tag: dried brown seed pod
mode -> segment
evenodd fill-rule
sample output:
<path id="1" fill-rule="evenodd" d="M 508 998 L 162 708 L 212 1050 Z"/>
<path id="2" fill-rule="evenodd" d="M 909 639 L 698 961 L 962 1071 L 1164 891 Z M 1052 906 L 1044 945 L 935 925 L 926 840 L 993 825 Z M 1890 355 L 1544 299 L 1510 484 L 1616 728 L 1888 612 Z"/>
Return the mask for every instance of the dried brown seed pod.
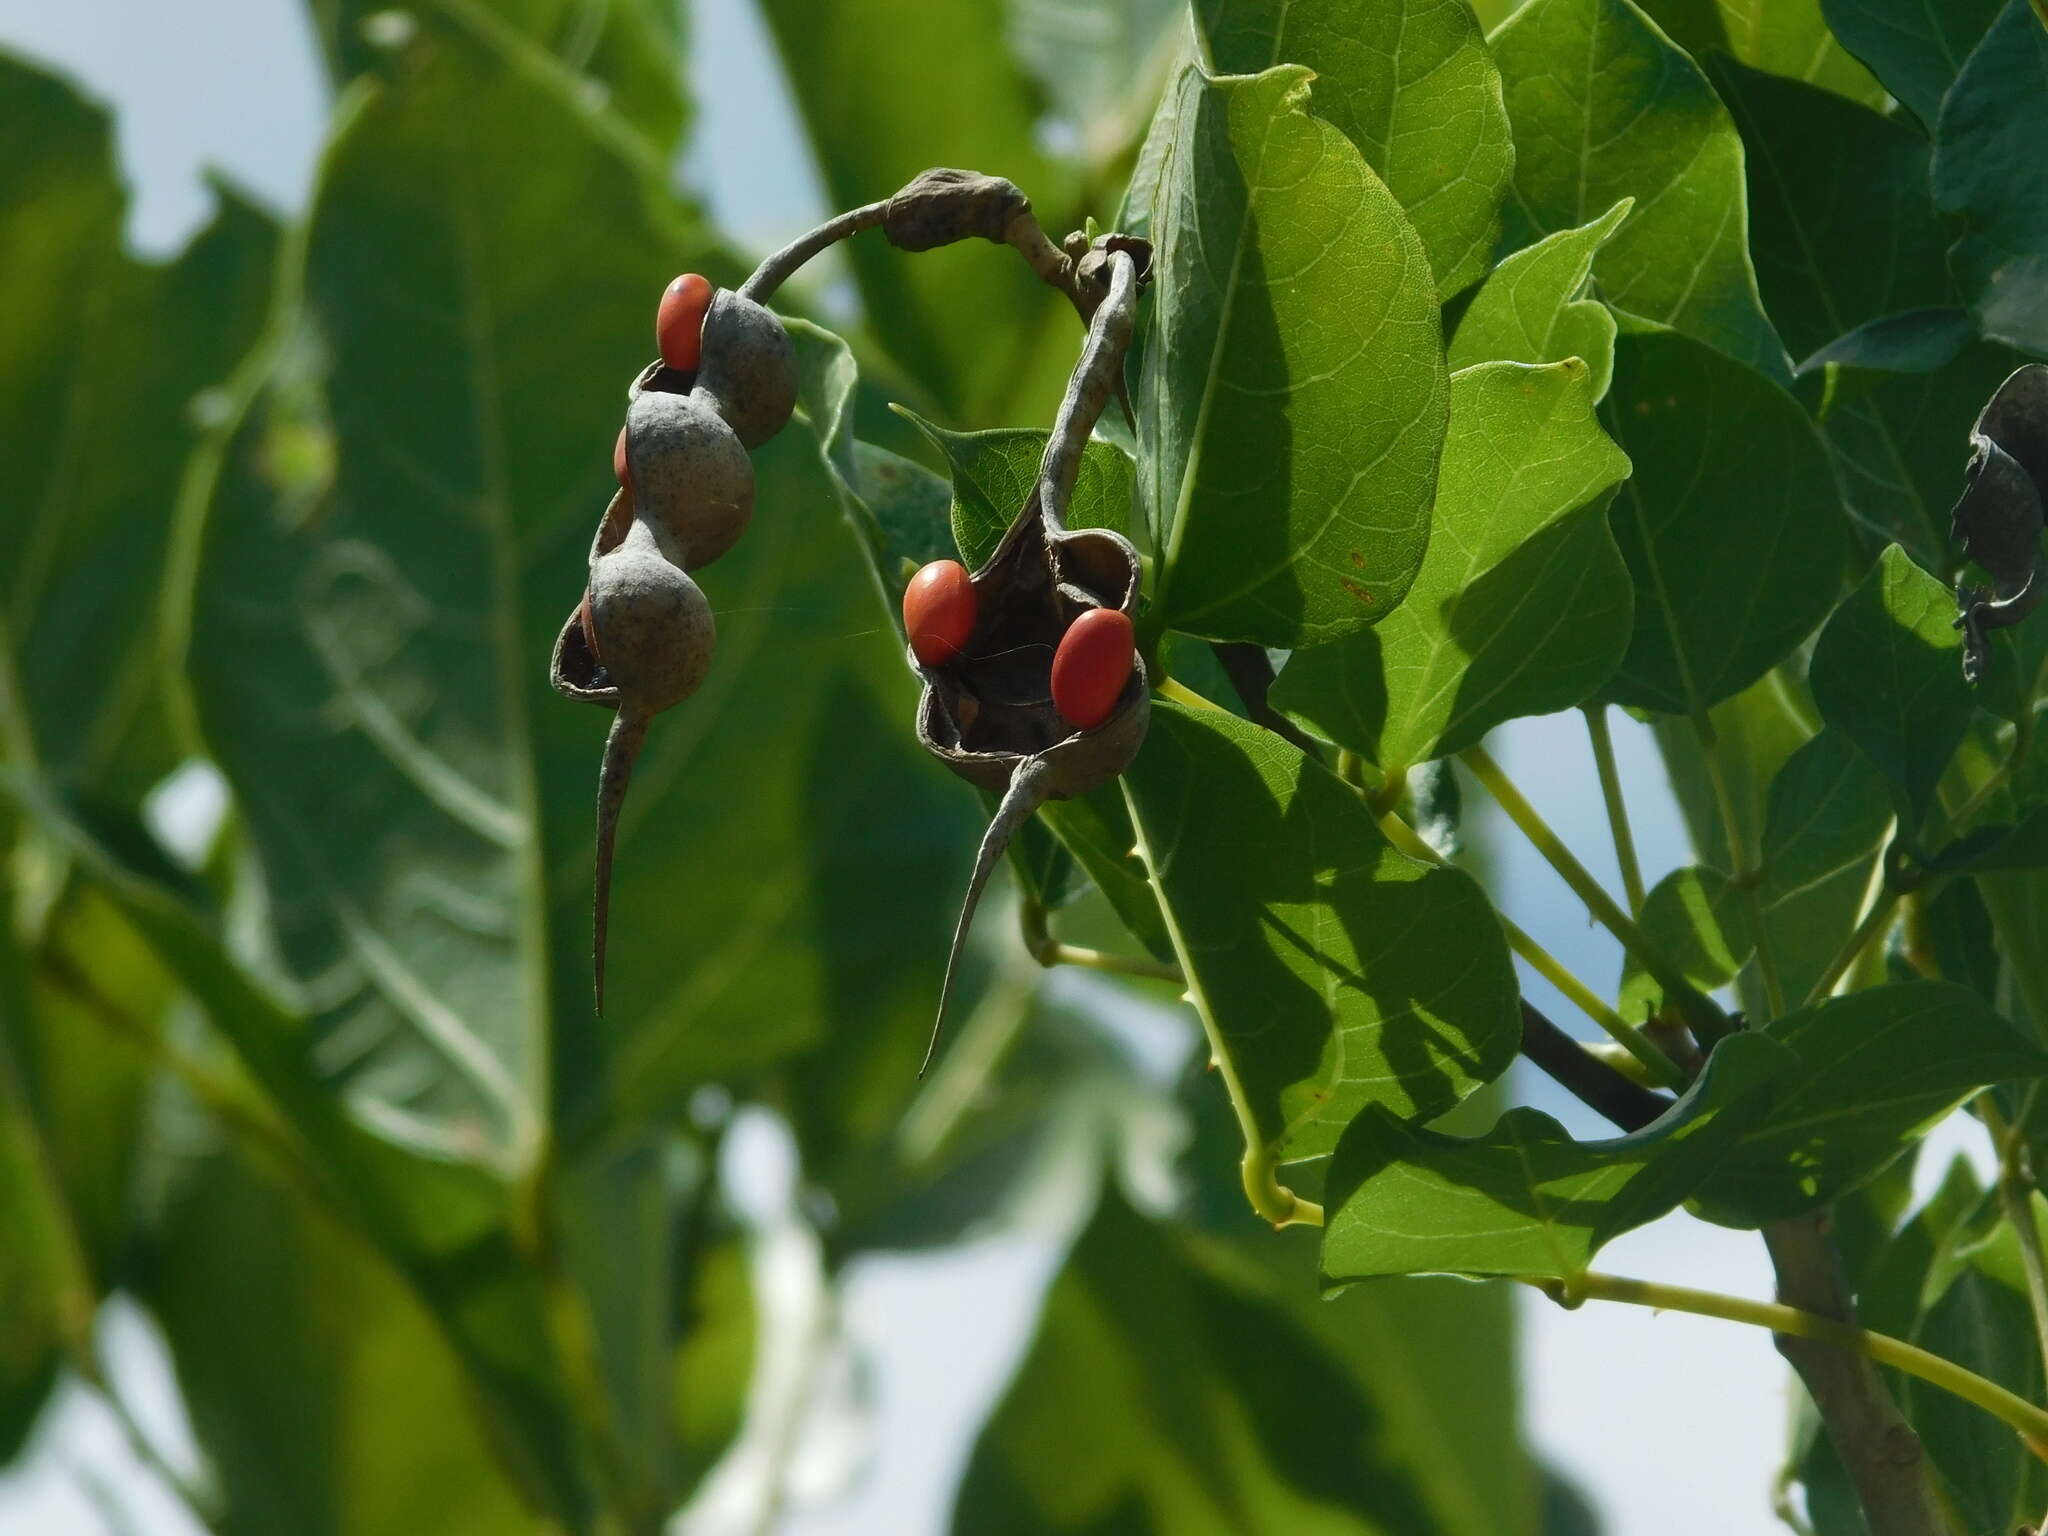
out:
<path id="1" fill-rule="evenodd" d="M 962 649 L 944 663 L 925 665 L 909 645 L 905 656 L 924 683 L 915 722 L 924 749 L 958 775 L 1003 797 L 979 848 L 953 938 L 925 1069 L 935 1052 L 960 954 L 987 880 L 1010 840 L 1043 802 L 1083 795 L 1115 778 L 1135 759 L 1149 722 L 1149 681 L 1144 657 L 1137 655 L 1111 709 L 1092 729 L 1075 729 L 1054 704 L 1051 673 L 1060 642 L 1080 616 L 1099 607 L 1134 616 L 1141 593 L 1141 568 L 1134 546 L 1113 530 L 1067 530 L 1064 521 L 1086 439 L 1121 377 L 1143 271 L 1133 251 L 1107 254 L 1086 344 L 1047 444 L 1037 485 L 988 562 L 972 574 L 974 624 Z"/>
<path id="2" fill-rule="evenodd" d="M 645 389 L 630 402 L 626 427 L 630 493 L 636 518 L 652 527 L 667 557 L 687 571 L 710 565 L 733 547 L 752 519 L 755 489 L 753 465 L 738 436 L 700 389 L 687 394 Z"/>
<path id="3" fill-rule="evenodd" d="M 793 345 L 779 319 L 764 306 L 730 289 L 716 293 L 704 323 L 701 360 L 695 376 L 695 393 L 706 398 L 747 449 L 760 447 L 788 423 L 796 402 L 799 384 Z"/>
<path id="4" fill-rule="evenodd" d="M 880 223 L 888 242 L 906 251 L 925 251 L 973 237 L 1004 243 L 1013 220 L 1031 211 L 1031 200 L 1008 179 L 962 169 L 934 168 L 924 171 L 887 200 Z"/>
<path id="5" fill-rule="evenodd" d="M 1965 472 L 1965 487 L 1951 515 L 1951 539 L 1993 580 L 1990 589 L 1958 581 L 1956 627 L 1964 631 L 1963 670 L 1968 681 L 1978 682 L 1989 665 L 1988 631 L 2019 623 L 2040 604 L 2048 579 L 2042 573 L 2043 502 L 2048 502 L 2048 366 L 2029 363 L 2009 375 L 1988 401 L 1971 430 L 1972 455 Z"/>

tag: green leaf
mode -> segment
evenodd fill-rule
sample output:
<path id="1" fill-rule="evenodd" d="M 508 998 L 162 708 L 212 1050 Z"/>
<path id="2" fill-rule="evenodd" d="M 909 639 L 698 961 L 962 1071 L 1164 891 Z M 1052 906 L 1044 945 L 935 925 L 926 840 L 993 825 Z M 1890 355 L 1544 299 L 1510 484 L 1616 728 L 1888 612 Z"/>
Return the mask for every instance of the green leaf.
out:
<path id="1" fill-rule="evenodd" d="M 1610 518 L 1636 590 L 1635 633 L 1608 696 L 1617 703 L 1681 714 L 1703 709 L 1751 685 L 1806 636 L 1832 605 L 1847 545 L 1836 490 L 1815 431 L 1793 400 L 1762 377 L 1678 332 L 1625 328 L 1617 344 L 1615 379 L 1602 418 L 1634 467 Z"/>
<path id="2" fill-rule="evenodd" d="M 1516 988 L 1498 923 L 1478 886 L 1463 872 L 1416 863 L 1389 846 L 1356 793 L 1276 736 L 1226 714 L 1155 703 L 1148 740 L 1124 781 L 1141 848 L 1193 997 L 1223 1045 L 1222 1075 L 1272 1160 L 1290 1162 L 1329 1153 L 1344 1125 L 1367 1104 L 1380 1104 L 1403 1116 L 1432 1117 L 1505 1070 L 1521 1038 Z"/>
<path id="3" fill-rule="evenodd" d="M 1831 617 L 1816 643 L 1808 678 L 1822 718 L 1856 744 L 1899 793 L 1911 829 L 1925 818 L 1940 779 L 1969 726 L 1974 703 L 1959 666 L 1961 639 L 1953 624 L 1955 603 L 1946 587 L 1893 544 Z"/>
<path id="4" fill-rule="evenodd" d="M 123 249 L 124 203 L 107 114 L 62 80 L 0 56 L 0 155 L 10 169 L 0 189 L 0 276 L 15 315 L 0 341 L 0 485 L 0 599 L 20 687 L 0 720 L 0 750 L 17 763 L 35 762 L 68 783 L 129 803 L 176 765 L 183 753 L 164 706 L 158 620 L 180 476 L 211 399 L 201 393 L 224 379 L 255 337 L 264 312 L 277 240 L 272 221 L 231 189 L 216 184 L 217 213 L 174 262 L 139 263 Z"/>
<path id="5" fill-rule="evenodd" d="M 11 925 L 0 929 L 0 1220 L 10 1237 L 0 1248 L 0 1311 L 9 1321 L 0 1332 L 0 1468 L 5 1468 L 21 1450 L 56 1382 L 66 1323 L 90 1312 L 98 1298 L 76 1293 L 84 1282 L 50 1162 L 18 1071 L 19 1028 L 32 1014 L 26 961 Z M 13 896 L 12 880 L 0 879 L 0 891 Z"/>
<path id="6" fill-rule="evenodd" d="M 993 555 L 1003 535 L 1033 495 L 1049 434 L 1045 429 L 998 429 L 966 433 L 952 432 L 906 410 L 900 410 L 944 456 L 952 473 L 951 529 L 961 558 L 971 571 L 980 568 Z M 1091 438 L 1084 445 L 1067 521 L 1070 528 L 1107 528 L 1128 534 L 1134 468 L 1129 457 L 1110 443 Z"/>
<path id="7" fill-rule="evenodd" d="M 1945 263 L 1948 235 L 1933 207 L 1928 184 L 1929 144 L 1910 126 L 1826 91 L 1716 59 L 1709 70 L 1742 133 L 1746 155 L 1753 257 L 1766 307 L 1795 358 L 1804 357 L 1865 323 L 1897 312 L 1957 305 L 1961 301 Z M 1842 175 L 1844 164 L 1854 164 L 1856 175 Z"/>
<path id="8" fill-rule="evenodd" d="M 1173 86 L 1174 129 L 1151 223 L 1156 243 L 1153 318 L 1141 380 L 1139 494 L 1161 562 L 1154 599 L 1160 623 L 1208 638 L 1293 647 L 1325 642 L 1379 621 L 1400 601 L 1422 560 L 1448 401 L 1435 290 L 1424 250 L 1393 197 L 1338 129 L 1309 115 L 1308 71 L 1289 65 L 1252 78 L 1212 79 L 1191 66 Z"/>
<path id="9" fill-rule="evenodd" d="M 1712 51 L 1731 56 L 1754 69 L 1805 82 L 1877 109 L 1885 105 L 1885 91 L 1831 33 L 1823 16 L 1824 0 L 1643 0 L 1643 9 L 1682 48 L 1704 64 Z"/>
<path id="10" fill-rule="evenodd" d="M 1377 1442 L 1408 1467 L 1443 1536 L 1540 1536 L 1540 1473 L 1516 1437 L 1515 1367 L 1518 1300 L 1507 1288 L 1478 1286 L 1443 1278 L 1398 1279 L 1323 1297 L 1313 1282 L 1322 1233 L 1304 1225 L 1273 1231 L 1246 1208 L 1240 1170 L 1241 1142 L 1228 1106 L 1200 1070 L 1190 1070 L 1180 1090 L 1194 1129 L 1182 1159 L 1191 1192 L 1182 1219 L 1201 1232 L 1203 1251 L 1232 1261 L 1246 1277 L 1259 1277 L 1294 1325 L 1307 1333 L 1378 1405 L 1384 1417 Z M 1505 1100 L 1502 1083 L 1477 1091 L 1448 1118 L 1455 1123 L 1489 1124 Z"/>
<path id="11" fill-rule="evenodd" d="M 1606 683 L 1627 646 L 1632 613 L 1628 575 L 1607 525 L 1607 503 L 1630 467 L 1595 419 L 1592 370 L 1575 359 L 1539 367 L 1513 363 L 1487 363 L 1453 375 L 1451 415 L 1429 544 L 1421 571 L 1402 606 L 1376 628 L 1294 656 L 1281 674 L 1272 698 L 1335 741 L 1364 754 L 1390 774 L 1472 744 L 1504 719 L 1567 709 Z"/>
<path id="12" fill-rule="evenodd" d="M 1802 377 L 1832 362 L 1848 368 L 1927 374 L 1952 361 L 1975 334 L 1968 312 L 1958 307 L 1941 306 L 1903 311 L 1863 323 L 1809 356 L 1794 371 Z"/>
<path id="13" fill-rule="evenodd" d="M 1037 814 L 1082 867 L 1132 935 L 1157 959 L 1173 959 L 1173 947 L 1160 908 L 1138 852 L 1128 806 L 1118 786 L 1112 783 L 1074 800 L 1047 803 Z"/>
<path id="14" fill-rule="evenodd" d="M 1821 0 L 1823 12 L 1834 33 L 1930 131 L 1936 124 L 1943 99 L 1967 57 L 1998 14 L 2003 0 L 1944 0 L 1934 5 L 1922 0 Z"/>
<path id="15" fill-rule="evenodd" d="M 1595 255 L 1631 212 L 1634 200 L 1626 197 L 1591 223 L 1552 234 L 1506 258 L 1490 273 L 1462 317 L 1448 349 L 1448 365 L 1455 371 L 1498 358 L 1536 364 L 1579 356 L 1592 370 L 1594 399 L 1603 398 L 1610 382 L 1616 329 L 1612 315 L 1598 300 L 1583 297 Z"/>
<path id="16" fill-rule="evenodd" d="M 1035 138 L 1043 101 L 1006 44 L 1004 7 L 930 4 L 907 12 L 897 0 L 850 0 L 823 13 L 809 0 L 766 0 L 760 8 L 774 38 L 823 183 L 828 212 L 884 199 L 935 162 L 1007 176 L 1034 200 L 1038 216 L 1056 242 L 1084 210 L 1072 206 L 1079 192 L 1072 169 L 1048 159 Z M 974 240 L 952 249 L 910 256 L 870 234 L 844 247 L 868 320 L 890 351 L 947 413 L 966 421 L 1047 417 L 1073 359 L 1065 339 L 1075 334 L 1071 307 L 1009 251 Z"/>
<path id="17" fill-rule="evenodd" d="M 118 910 L 234 1050 L 277 1114 L 313 1155 L 314 1176 L 341 1216 L 373 1240 L 431 1311 L 497 1420 L 497 1442 L 529 1496 L 572 1521 L 586 1512 L 590 1495 L 576 1415 L 563 1390 L 538 1275 L 509 1240 L 512 1193 L 473 1163 L 426 1154 L 387 1138 L 376 1110 L 347 1104 L 327 1089 L 307 1021 L 282 1005 L 227 952 L 220 940 L 174 893 L 120 862 L 57 807 L 35 783 L 1 776 L 0 787 L 35 818 L 41 830 L 75 859 L 81 875 Z"/>
<path id="18" fill-rule="evenodd" d="M 1985 337 L 2037 353 L 2048 352 L 2048 199 L 2039 195 L 2038 147 L 2048 136 L 2048 29 L 2026 0 L 2010 0 L 1963 66 L 1941 108 L 1932 168 L 1935 201 L 1963 224 L 1964 232 L 1949 258 Z"/>
<path id="19" fill-rule="evenodd" d="M 1773 1081 L 1789 1067 L 1785 1051 L 1758 1036 L 1736 1036 L 1723 1043 L 1683 1099 L 1650 1126 L 1625 1137 L 1584 1143 L 1573 1141 L 1552 1118 L 1530 1108 L 1511 1109 L 1485 1136 L 1464 1139 L 1407 1123 L 1378 1106 L 1360 1115 L 1346 1132 L 1331 1168 L 1322 1265 L 1326 1286 L 1386 1275 L 1437 1273 L 1476 1276 L 1569 1277 L 1584 1271 L 1604 1243 L 1673 1209 L 1705 1181 L 1728 1146 L 1771 1107 Z"/>
<path id="20" fill-rule="evenodd" d="M 1668 873 L 1649 892 L 1638 920 L 1642 929 L 1680 968 L 1687 981 L 1702 993 L 1710 993 L 1731 983 L 1754 949 L 1741 893 L 1715 868 L 1696 866 Z M 1624 957 L 1618 1007 L 1631 1022 L 1641 1023 L 1662 1008 L 1666 999 L 1663 987 L 1642 969 L 1632 954 Z"/>
<path id="21" fill-rule="evenodd" d="M 2010 1224 L 2000 1223 L 1992 1232 L 1956 1250 L 1953 1277 L 1923 1310 L 1909 1336 L 1914 1343 L 1991 1380 L 2033 1403 L 2042 1399 L 2045 1381 L 2018 1235 Z M 1897 1384 L 1900 1403 L 1941 1477 L 1953 1506 L 1972 1531 L 2015 1531 L 2039 1516 L 2048 1499 L 2048 1466 L 2006 1427 L 1946 1393 L 1908 1378 Z M 2028 1200 L 2029 1217 L 2039 1231 L 2048 1208 L 2037 1193 Z"/>
<path id="22" fill-rule="evenodd" d="M 1959 452 L 1984 401 L 2025 358 L 2003 347 L 1972 341 L 1930 372 L 1896 374 L 1840 373 L 1835 397 L 1821 418 L 1821 426 L 1848 510 L 1873 557 L 1888 542 L 1901 543 L 1917 562 L 1937 574 L 1954 575 L 1959 557 L 1948 536 L 1950 510 L 1960 490 Z M 1893 350 L 1882 366 L 1903 368 L 1908 360 Z"/>
<path id="23" fill-rule="evenodd" d="M 492 1455 L 493 1425 L 419 1300 L 373 1254 L 265 1166 L 243 1153 L 206 1144 L 172 1159 L 164 1207 L 150 1234 L 141 1294 L 169 1344 L 180 1394 L 227 1506 L 223 1530 L 303 1530 L 310 1519 L 335 1536 L 384 1536 L 451 1523 L 466 1529 L 518 1529 L 534 1518 Z"/>
<path id="24" fill-rule="evenodd" d="M 1724 1157 L 1697 1197 L 1696 1209 L 1708 1219 L 1730 1226 L 1755 1227 L 1811 1212 L 1883 1170 L 1927 1128 L 1986 1085 L 2048 1075 L 2048 1054 L 1970 993 L 1949 983 L 1904 981 L 1830 999 L 1771 1021 L 1763 1033 L 1791 1051 L 1796 1061 L 1781 1075 L 1772 1113 L 1749 1128 Z"/>
<path id="25" fill-rule="evenodd" d="M 1604 298 L 1619 309 L 1674 327 L 1777 379 L 1787 375 L 1783 349 L 1763 311 L 1749 257 L 1741 137 L 1698 66 L 1668 41 L 1629 0 L 1530 0 L 1491 39 L 1503 74 L 1517 153 L 1510 227 L 1521 238 L 1582 226 L 1624 196 L 1636 199 L 1637 213 L 1600 251 L 1593 266 Z"/>
<path id="26" fill-rule="evenodd" d="M 1515 160 L 1498 73 L 1477 21 L 1463 0 L 1370 0 L 1366 3 L 1297 4 L 1292 0 L 1197 0 L 1196 14 L 1218 73 L 1251 75 L 1285 62 L 1313 70 L 1315 113 L 1343 131 L 1402 205 L 1431 258 L 1439 293 L 1448 299 L 1484 273 L 1500 233 L 1500 211 Z"/>
<path id="27" fill-rule="evenodd" d="M 1212 1259 L 1183 1233 L 1145 1221 L 1109 1193 L 1051 1288 L 1032 1348 L 973 1451 L 953 1508 L 952 1530 L 990 1536 L 1067 1532 L 1172 1531 L 1177 1536 L 1226 1536 L 1245 1531 L 1309 1529 L 1344 1536 L 1435 1536 L 1446 1529 L 1405 1448 L 1391 1441 L 1381 1394 L 1412 1396 L 1427 1390 L 1398 1380 L 1358 1381 L 1301 1329 L 1255 1280 Z"/>
<path id="28" fill-rule="evenodd" d="M 1760 904 L 1787 997 L 1803 999 L 1824 974 L 1859 917 L 1872 885 L 1874 870 L 1895 818 L 1892 796 L 1884 778 L 1842 732 L 1826 728 L 1792 754 L 1771 780 L 1762 834 Z"/>

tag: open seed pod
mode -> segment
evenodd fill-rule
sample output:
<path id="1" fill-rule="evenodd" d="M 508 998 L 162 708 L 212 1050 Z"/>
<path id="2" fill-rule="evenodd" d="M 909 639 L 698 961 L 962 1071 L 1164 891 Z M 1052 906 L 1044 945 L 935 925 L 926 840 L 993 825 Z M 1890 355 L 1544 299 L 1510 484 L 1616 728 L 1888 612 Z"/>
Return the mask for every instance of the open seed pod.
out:
<path id="1" fill-rule="evenodd" d="M 1139 558 L 1126 538 L 1106 530 L 1068 531 L 1042 509 L 1035 491 L 990 560 L 970 577 L 977 597 L 975 624 L 961 653 L 940 665 L 924 666 L 907 647 L 907 658 L 924 683 L 916 721 L 920 744 L 954 773 L 1003 797 L 979 848 L 951 946 L 938 1011 L 941 1022 L 971 921 L 992 870 L 1017 831 L 1044 801 L 1080 796 L 1114 779 L 1135 759 L 1150 719 L 1148 678 L 1142 656 L 1137 658 L 1109 716 L 1089 730 L 1075 729 L 1052 703 L 1051 667 L 1060 640 L 1077 617 L 1097 606 L 1133 614 L 1140 594 Z M 927 1068 L 939 1037 L 935 1025 Z"/>
<path id="2" fill-rule="evenodd" d="M 1971 433 L 1972 455 L 1965 471 L 1965 487 L 1952 513 L 1951 538 L 1993 581 L 1990 589 L 1958 581 L 1956 626 L 1964 632 L 1963 670 L 1973 684 L 1983 676 L 1989 662 L 1987 632 L 2020 622 L 2039 605 L 2048 581 L 2042 574 L 2043 503 L 2048 501 L 2048 365 L 2027 364 L 2008 376 L 1984 407 Z"/>
<path id="3" fill-rule="evenodd" d="M 796 405 L 799 383 L 793 344 L 777 315 L 763 305 L 733 289 L 719 289 L 714 296 L 704 322 L 699 364 L 695 372 L 678 372 L 657 359 L 643 370 L 629 389 L 630 401 L 649 391 L 692 395 L 722 418 L 748 450 L 760 447 L 786 425 Z"/>

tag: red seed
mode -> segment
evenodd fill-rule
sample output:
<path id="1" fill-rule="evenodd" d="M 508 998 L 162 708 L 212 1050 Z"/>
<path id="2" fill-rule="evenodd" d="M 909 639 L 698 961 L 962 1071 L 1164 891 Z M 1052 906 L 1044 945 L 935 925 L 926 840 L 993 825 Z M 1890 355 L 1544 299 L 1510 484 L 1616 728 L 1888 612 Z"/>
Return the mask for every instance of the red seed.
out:
<path id="1" fill-rule="evenodd" d="M 940 560 L 926 564 L 911 577 L 903 598 L 903 619 L 914 655 L 922 665 L 937 666 L 954 659 L 966 645 L 975 624 L 978 598 L 966 568 L 954 560 Z"/>
<path id="2" fill-rule="evenodd" d="M 1134 627 L 1129 617 L 1118 609 L 1094 608 L 1081 614 L 1062 637 L 1052 662 L 1051 687 L 1053 701 L 1060 714 L 1079 729 L 1088 730 L 1102 723 L 1112 712 L 1132 672 L 1135 648 Z"/>
<path id="3" fill-rule="evenodd" d="M 656 327 L 658 348 L 665 366 L 680 372 L 695 371 L 700 361 L 703 323 L 714 293 L 713 285 L 702 274 L 686 273 L 674 279 L 664 292 L 658 309 Z"/>
<path id="4" fill-rule="evenodd" d="M 616 477 L 621 486 L 631 489 L 630 471 L 627 456 L 627 442 L 626 429 L 622 427 L 616 440 L 613 457 L 613 466 Z"/>
<path id="5" fill-rule="evenodd" d="M 578 609 L 578 617 L 585 641 L 593 659 L 601 664 L 602 658 L 600 654 L 590 607 L 590 593 L 587 587 Z"/>

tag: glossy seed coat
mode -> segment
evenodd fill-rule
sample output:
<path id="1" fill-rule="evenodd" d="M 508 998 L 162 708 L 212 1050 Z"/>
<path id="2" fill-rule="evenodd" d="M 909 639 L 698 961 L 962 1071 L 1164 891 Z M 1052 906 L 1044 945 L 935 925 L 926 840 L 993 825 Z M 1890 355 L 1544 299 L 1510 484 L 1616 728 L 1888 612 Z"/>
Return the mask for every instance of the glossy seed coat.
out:
<path id="1" fill-rule="evenodd" d="M 659 305 L 656 324 L 658 349 L 665 365 L 679 372 L 693 372 L 701 359 L 702 329 L 714 292 L 711 282 L 700 274 L 686 273 L 674 279 L 664 292 Z"/>
<path id="2" fill-rule="evenodd" d="M 942 560 L 927 563 L 913 575 L 905 590 L 902 609 L 905 628 L 914 656 L 925 666 L 943 665 L 961 653 L 972 633 L 976 617 L 978 598 L 967 570 L 958 561 Z"/>
<path id="3" fill-rule="evenodd" d="M 1093 729 L 1111 715 L 1131 675 L 1135 650 L 1134 627 L 1127 614 L 1112 608 L 1092 608 L 1078 617 L 1062 637 L 1051 665 L 1051 688 L 1054 705 L 1065 719 L 1081 730 Z"/>
<path id="4" fill-rule="evenodd" d="M 616 440 L 613 457 L 613 465 L 615 476 L 621 486 L 631 489 L 631 481 L 627 455 L 627 439 L 626 430 L 622 426 Z"/>

